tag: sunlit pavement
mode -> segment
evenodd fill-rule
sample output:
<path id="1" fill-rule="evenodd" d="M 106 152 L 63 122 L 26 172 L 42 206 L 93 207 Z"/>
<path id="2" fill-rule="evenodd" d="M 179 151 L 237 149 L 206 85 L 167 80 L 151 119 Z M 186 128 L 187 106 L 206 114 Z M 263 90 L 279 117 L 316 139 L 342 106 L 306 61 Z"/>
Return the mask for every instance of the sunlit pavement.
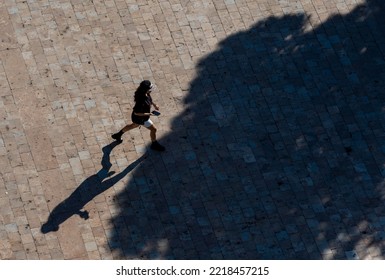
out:
<path id="1" fill-rule="evenodd" d="M 286 1 L 254 0 L 172 1 L 154 0 L 4 0 L 0 5 L 0 259 L 385 259 L 384 166 L 385 162 L 384 89 L 385 67 L 384 4 L 379 0 L 290 0 Z M 152 118 L 158 129 L 158 141 L 167 147 L 165 153 L 149 150 L 150 132 L 144 127 L 125 133 L 122 144 L 113 143 L 110 136 L 129 123 L 135 89 L 144 78 L 157 84 L 152 97 L 160 107 L 161 116 Z"/>

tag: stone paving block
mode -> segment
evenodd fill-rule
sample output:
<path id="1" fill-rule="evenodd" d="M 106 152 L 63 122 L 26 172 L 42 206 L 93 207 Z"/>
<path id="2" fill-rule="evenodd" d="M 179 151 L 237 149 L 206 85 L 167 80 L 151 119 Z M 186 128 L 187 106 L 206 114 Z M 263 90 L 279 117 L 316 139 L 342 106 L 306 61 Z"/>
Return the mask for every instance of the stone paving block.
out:
<path id="1" fill-rule="evenodd" d="M 112 1 L 87 2 L 63 0 L 49 3 L 8 1 L 0 7 L 0 115 L 1 121 L 0 150 L 0 207 L 4 234 L 1 259 L 24 259 L 215 258 L 320 259 L 383 258 L 383 244 L 379 241 L 369 248 L 365 241 L 368 235 L 380 237 L 382 220 L 381 191 L 383 172 L 382 140 L 383 134 L 382 115 L 383 46 L 380 14 L 384 6 L 377 0 L 359 9 L 357 3 L 336 1 L 257 2 L 233 1 L 164 1 L 159 3 Z M 142 128 L 125 133 L 123 144 L 112 151 L 108 158 L 113 174 L 106 178 L 108 171 L 99 172 L 102 168 L 103 147 L 109 144 L 111 135 L 130 121 L 135 89 L 142 79 L 154 80 L 159 90 L 154 96 L 163 114 L 153 120 L 158 129 L 158 139 L 167 146 L 167 153 L 158 156 L 149 149 L 149 132 Z M 38 232 L 61 203 L 73 199 L 66 207 L 74 213 L 61 223 L 58 231 L 46 233 Z M 108 190 L 92 193 L 84 202 L 78 194 L 88 179 L 97 187 L 108 186 Z M 75 213 L 87 210 L 89 217 L 86 221 Z M 136 160 L 146 152 L 147 158 L 136 167 Z M 370 220 L 370 225 L 363 226 L 362 220 Z M 126 173 L 126 166 L 135 167 Z"/>

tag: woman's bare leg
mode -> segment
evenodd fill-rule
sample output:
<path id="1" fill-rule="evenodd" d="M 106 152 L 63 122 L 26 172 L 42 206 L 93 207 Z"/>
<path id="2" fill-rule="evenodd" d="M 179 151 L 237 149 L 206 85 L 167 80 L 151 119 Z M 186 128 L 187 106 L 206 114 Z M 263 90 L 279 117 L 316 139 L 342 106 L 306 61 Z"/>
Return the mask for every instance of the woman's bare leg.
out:
<path id="1" fill-rule="evenodd" d="M 121 138 L 124 133 L 139 126 L 138 124 L 132 123 L 128 125 L 127 125 L 121 130 L 117 133 L 113 134 L 111 137 L 117 141 L 120 142 L 122 142 L 122 139 Z"/>
<path id="2" fill-rule="evenodd" d="M 140 125 L 133 123 L 130 124 L 125 126 L 121 131 L 124 133 L 130 130 L 138 127 Z"/>
<path id="3" fill-rule="evenodd" d="M 153 125 L 149 126 L 151 127 L 147 127 L 150 131 L 150 137 L 152 142 L 151 147 L 153 149 L 159 151 L 165 151 L 165 147 L 161 145 L 157 142 L 156 137 L 157 128 Z"/>

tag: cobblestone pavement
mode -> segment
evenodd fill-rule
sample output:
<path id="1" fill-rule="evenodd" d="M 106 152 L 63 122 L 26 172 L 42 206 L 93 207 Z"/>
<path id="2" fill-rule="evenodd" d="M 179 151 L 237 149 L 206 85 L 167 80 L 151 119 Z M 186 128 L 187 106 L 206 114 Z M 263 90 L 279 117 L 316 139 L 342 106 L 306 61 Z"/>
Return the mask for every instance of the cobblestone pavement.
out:
<path id="1" fill-rule="evenodd" d="M 384 121 L 385 35 L 384 4 L 379 0 L 101 0 L 3 0 L 0 6 L 0 259 L 385 259 L 385 183 L 385 125 Z M 163 114 L 152 118 L 158 129 L 159 140 L 168 150 L 162 154 L 148 149 L 149 131 L 142 127 L 126 133 L 122 144 L 113 143 L 110 135 L 129 123 L 134 91 L 142 79 L 150 79 L 158 87 L 153 96 Z"/>

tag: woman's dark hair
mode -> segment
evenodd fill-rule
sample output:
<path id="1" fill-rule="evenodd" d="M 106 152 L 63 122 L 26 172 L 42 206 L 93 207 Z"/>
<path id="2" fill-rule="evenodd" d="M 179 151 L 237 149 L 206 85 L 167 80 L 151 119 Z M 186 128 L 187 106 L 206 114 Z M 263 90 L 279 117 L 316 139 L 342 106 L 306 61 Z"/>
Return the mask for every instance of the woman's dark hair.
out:
<path id="1" fill-rule="evenodd" d="M 145 80 L 141 82 L 139 86 L 135 92 L 135 94 L 134 98 L 135 102 L 143 100 L 145 98 L 145 94 L 152 88 L 152 84 L 149 80 Z"/>

